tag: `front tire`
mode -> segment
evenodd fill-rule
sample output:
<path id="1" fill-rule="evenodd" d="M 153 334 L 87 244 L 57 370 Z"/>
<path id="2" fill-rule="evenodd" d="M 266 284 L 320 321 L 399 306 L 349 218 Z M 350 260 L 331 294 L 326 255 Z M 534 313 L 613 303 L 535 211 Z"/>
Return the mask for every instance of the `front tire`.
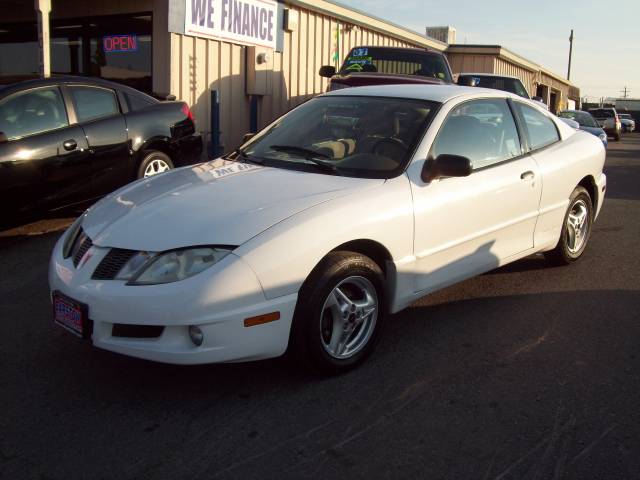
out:
<path id="1" fill-rule="evenodd" d="M 362 362 L 373 350 L 378 341 L 386 317 L 387 301 L 382 270 L 373 260 L 359 253 L 343 251 L 344 252 L 332 252 L 323 259 L 310 275 L 301 288 L 294 317 L 291 336 L 290 348 L 294 361 L 315 372 L 326 374 L 337 374 L 350 370 Z"/>
<path id="2" fill-rule="evenodd" d="M 173 169 L 174 166 L 169 156 L 160 151 L 152 150 L 146 152 L 142 160 L 138 169 L 137 176 L 138 179 L 145 178 Z"/>
<path id="3" fill-rule="evenodd" d="M 568 265 L 578 260 L 585 251 L 591 232 L 594 218 L 593 205 L 591 197 L 585 188 L 578 186 L 572 193 L 570 197 L 569 205 L 565 215 L 560 239 L 556 247 L 551 251 L 546 253 L 547 258 L 555 265 Z"/>

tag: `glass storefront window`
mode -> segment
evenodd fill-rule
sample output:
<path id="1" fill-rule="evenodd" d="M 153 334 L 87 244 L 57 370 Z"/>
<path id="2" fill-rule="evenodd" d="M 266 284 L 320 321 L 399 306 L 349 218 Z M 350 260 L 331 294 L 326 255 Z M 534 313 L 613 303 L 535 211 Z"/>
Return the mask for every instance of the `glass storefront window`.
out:
<path id="1" fill-rule="evenodd" d="M 51 23 L 51 70 L 53 75 L 90 75 L 126 84 L 149 94 L 152 90 L 152 13 L 100 16 L 85 18 L 59 19 L 55 18 L 55 3 Z M 37 28 L 34 21 L 10 24 L 0 24 L 0 83 L 9 83 L 38 75 L 38 55 Z"/>
<path id="2" fill-rule="evenodd" d="M 37 76 L 39 71 L 38 40 L 37 31 L 35 22 L 20 22 L 9 24 L 0 24 L 0 83 L 10 83 Z"/>

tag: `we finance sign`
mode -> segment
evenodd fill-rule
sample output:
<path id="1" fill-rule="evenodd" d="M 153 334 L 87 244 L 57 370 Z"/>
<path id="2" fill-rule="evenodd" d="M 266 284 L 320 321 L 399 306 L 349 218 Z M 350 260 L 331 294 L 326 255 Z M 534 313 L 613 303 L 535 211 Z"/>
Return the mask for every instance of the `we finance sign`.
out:
<path id="1" fill-rule="evenodd" d="M 185 23 L 185 34 L 190 35 L 219 39 L 242 44 L 270 47 L 275 49 L 276 45 L 277 11 L 277 2 L 270 0 L 186 0 Z"/>

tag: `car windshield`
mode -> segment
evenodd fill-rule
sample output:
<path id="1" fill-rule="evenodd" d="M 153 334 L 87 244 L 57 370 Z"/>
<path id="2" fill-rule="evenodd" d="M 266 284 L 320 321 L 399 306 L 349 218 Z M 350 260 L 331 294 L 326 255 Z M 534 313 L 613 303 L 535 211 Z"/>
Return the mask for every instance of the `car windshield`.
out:
<path id="1" fill-rule="evenodd" d="M 580 126 L 589 127 L 598 127 L 598 125 L 591 115 L 589 113 L 580 111 L 563 111 L 558 114 L 559 117 L 571 119 L 579 123 Z"/>
<path id="2" fill-rule="evenodd" d="M 592 109 L 588 111 L 591 114 L 596 118 L 610 118 L 614 116 L 613 110 L 611 109 Z"/>
<path id="3" fill-rule="evenodd" d="M 460 83 L 466 79 L 475 79 L 475 86 L 484 88 L 495 89 L 509 92 L 528 99 L 530 98 L 526 90 L 520 80 L 514 78 L 494 76 L 472 75 L 461 75 L 458 81 Z"/>
<path id="4" fill-rule="evenodd" d="M 623 119 L 627 119 L 631 120 L 632 118 L 630 114 L 618 114 L 619 118 Z"/>
<path id="5" fill-rule="evenodd" d="M 450 72 L 442 55 L 431 52 L 409 49 L 400 49 L 369 47 L 357 47 L 350 51 L 340 70 L 340 74 L 363 73 L 378 73 L 393 74 L 416 75 L 438 79 L 451 84 Z"/>
<path id="6" fill-rule="evenodd" d="M 431 119 L 437 104 L 433 102 L 395 98 L 344 96 L 327 96 L 314 98 L 298 107 L 269 126 L 230 157 L 238 160 L 254 162 L 280 168 L 301 169 L 320 173 L 368 178 L 393 178 L 403 171 Z"/>

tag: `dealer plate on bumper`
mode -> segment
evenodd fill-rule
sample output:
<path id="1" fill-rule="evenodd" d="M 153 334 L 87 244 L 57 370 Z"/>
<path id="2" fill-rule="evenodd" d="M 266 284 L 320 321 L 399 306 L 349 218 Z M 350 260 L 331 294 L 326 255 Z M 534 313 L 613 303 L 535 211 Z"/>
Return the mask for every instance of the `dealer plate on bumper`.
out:
<path id="1" fill-rule="evenodd" d="M 80 337 L 88 338 L 90 334 L 89 330 L 88 313 L 87 305 L 72 299 L 55 290 L 52 294 L 54 322 L 61 326 L 72 333 Z"/>

